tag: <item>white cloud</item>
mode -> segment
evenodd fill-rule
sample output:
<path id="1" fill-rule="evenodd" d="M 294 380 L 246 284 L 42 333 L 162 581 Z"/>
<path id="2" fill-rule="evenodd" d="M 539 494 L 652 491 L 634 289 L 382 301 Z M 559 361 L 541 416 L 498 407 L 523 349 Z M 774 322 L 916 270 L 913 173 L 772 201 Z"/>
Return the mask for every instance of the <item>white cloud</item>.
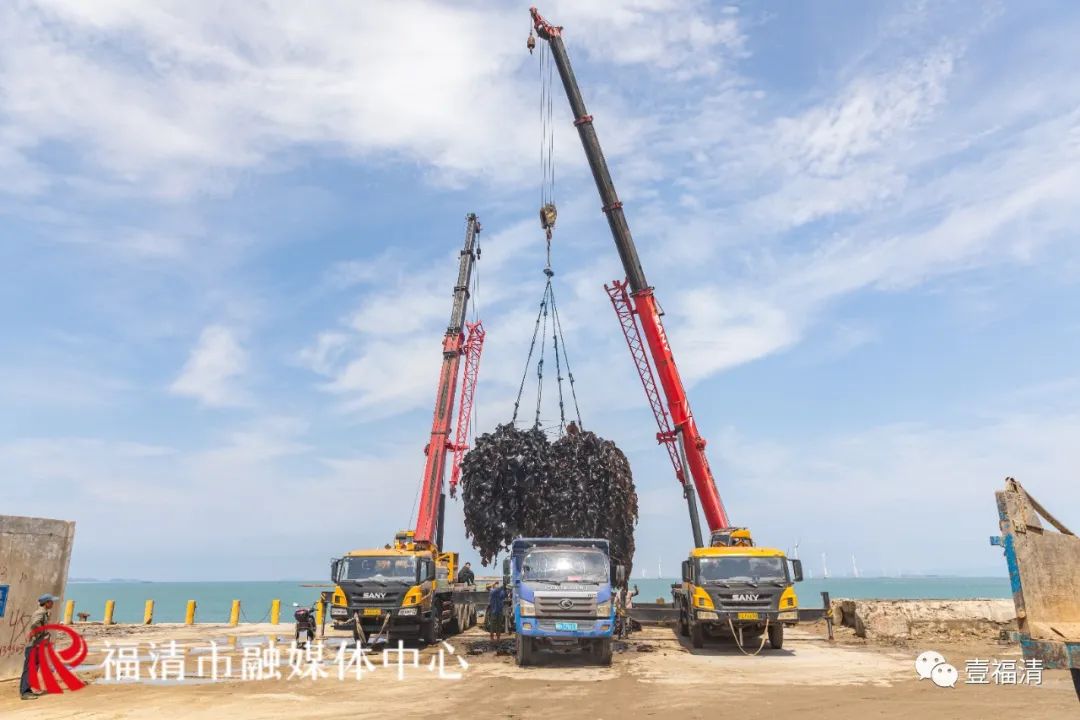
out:
<path id="1" fill-rule="evenodd" d="M 193 397 L 205 405 L 217 407 L 241 405 L 246 403 L 244 394 L 236 381 L 246 373 L 248 366 L 248 356 L 232 329 L 217 324 L 204 328 L 184 367 L 169 389 L 174 394 Z"/>
<path id="2" fill-rule="evenodd" d="M 860 75 L 834 100 L 810 109 L 799 117 L 778 119 L 776 129 L 786 160 L 799 172 L 807 171 L 817 175 L 833 176 L 850 171 L 853 161 L 879 149 L 900 135 L 907 134 L 931 116 L 946 97 L 946 84 L 953 72 L 958 51 L 950 48 L 939 48 L 888 73 Z"/>
<path id="3" fill-rule="evenodd" d="M 764 438 L 747 438 L 731 430 L 715 438 L 710 448 L 722 491 L 738 522 L 752 525 L 760 541 L 785 546 L 802 537 L 804 552 L 816 559 L 821 550 L 844 560 L 854 551 L 868 567 L 906 567 L 910 571 L 940 572 L 966 568 L 968 572 L 1003 573 L 1001 553 L 990 550 L 986 538 L 998 531 L 993 491 L 1002 489 L 1004 477 L 1015 476 L 1069 526 L 1080 525 L 1080 516 L 1069 510 L 1080 504 L 1080 492 L 1071 478 L 1080 453 L 1072 439 L 1080 429 L 1080 416 L 1068 410 L 1019 414 L 966 416 L 960 425 L 917 423 L 885 425 L 784 443 Z"/>
<path id="4" fill-rule="evenodd" d="M 415 444 L 382 443 L 378 455 L 318 453 L 309 445 L 309 424 L 291 417 L 270 417 L 211 436 L 205 447 L 190 450 L 136 442 L 90 437 L 36 437 L 0 443 L 0 474 L 21 478 L 8 495 L 5 512 L 76 520 L 78 537 L 73 562 L 74 574 L 104 577 L 133 576 L 148 579 L 261 579 L 286 577 L 312 579 L 325 577 L 328 557 L 360 545 L 381 546 L 403 525 L 422 473 L 423 455 Z M 391 513 L 371 510 L 374 497 L 380 507 L 401 509 Z"/>
<path id="5" fill-rule="evenodd" d="M 289 163 L 293 148 L 313 149 L 372 162 L 418 162 L 436 181 L 455 184 L 484 177 L 497 182 L 526 180 L 523 158 L 533 158 L 539 130 L 535 116 L 533 71 L 526 82 L 518 71 L 536 66 L 524 49 L 525 8 L 445 4 L 423 0 L 366 3 L 330 2 L 304 8 L 278 1 L 241 9 L 207 2 L 166 3 L 152 8 L 136 2 L 83 3 L 66 0 L 44 0 L 0 9 L 0 83 L 6 90 L 0 114 L 0 164 L 21 172 L 20 192 L 34 192 L 50 181 L 72 182 L 82 170 L 61 178 L 34 161 L 34 150 L 52 142 L 78 149 L 78 164 L 89 174 L 127 191 L 175 199 L 230 190 L 235 173 L 248 168 L 270 169 Z M 670 3 L 638 3 L 598 16 L 568 5 L 565 16 L 602 56 L 617 63 L 657 62 L 666 67 L 689 67 L 701 52 L 739 41 L 735 20 L 706 21 L 704 7 L 676 8 Z M 638 38 L 632 43 L 611 43 L 608 30 L 611 18 Z"/>

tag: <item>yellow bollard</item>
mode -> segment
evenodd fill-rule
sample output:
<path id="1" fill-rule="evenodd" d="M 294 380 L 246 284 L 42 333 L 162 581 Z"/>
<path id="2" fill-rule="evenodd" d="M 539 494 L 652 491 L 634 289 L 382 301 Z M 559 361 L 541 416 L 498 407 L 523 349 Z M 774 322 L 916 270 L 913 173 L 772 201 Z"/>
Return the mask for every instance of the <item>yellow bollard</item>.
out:
<path id="1" fill-rule="evenodd" d="M 270 613 L 270 622 L 275 625 L 280 623 L 280 599 L 273 599 L 272 601 Z"/>
<path id="2" fill-rule="evenodd" d="M 232 602 L 231 612 L 229 622 L 230 626 L 237 626 L 240 618 L 240 600 L 235 598 Z"/>
<path id="3" fill-rule="evenodd" d="M 143 624 L 148 625 L 152 624 L 153 617 L 154 603 L 154 599 L 148 599 L 145 604 Z"/>
<path id="4" fill-rule="evenodd" d="M 114 624 L 113 618 L 115 606 L 115 601 L 110 599 L 106 601 L 104 613 L 104 625 L 110 625 Z"/>
<path id="5" fill-rule="evenodd" d="M 195 621 L 196 601 L 194 600 L 189 600 L 187 604 L 185 619 L 185 625 L 193 625 Z"/>
<path id="6" fill-rule="evenodd" d="M 321 628 L 323 624 L 324 610 L 324 603 L 320 602 L 316 606 L 316 624 Z"/>
<path id="7" fill-rule="evenodd" d="M 66 601 L 63 619 L 63 624 L 67 625 L 71 625 L 74 612 L 74 600 L 70 599 Z"/>

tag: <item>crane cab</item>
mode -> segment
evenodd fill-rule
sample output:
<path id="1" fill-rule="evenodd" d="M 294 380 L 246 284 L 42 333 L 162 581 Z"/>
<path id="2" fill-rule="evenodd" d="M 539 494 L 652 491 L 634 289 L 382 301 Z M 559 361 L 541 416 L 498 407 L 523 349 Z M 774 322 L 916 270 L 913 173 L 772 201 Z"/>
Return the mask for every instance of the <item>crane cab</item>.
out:
<path id="1" fill-rule="evenodd" d="M 749 528 L 729 527 L 713 531 L 710 537 L 710 545 L 713 547 L 753 547 L 754 543 Z"/>

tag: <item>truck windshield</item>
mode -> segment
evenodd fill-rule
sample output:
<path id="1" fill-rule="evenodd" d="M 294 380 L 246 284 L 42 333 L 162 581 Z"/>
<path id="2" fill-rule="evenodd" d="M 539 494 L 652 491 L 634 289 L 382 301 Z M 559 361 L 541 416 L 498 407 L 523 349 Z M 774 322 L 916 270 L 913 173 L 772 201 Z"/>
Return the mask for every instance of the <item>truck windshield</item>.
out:
<path id="1" fill-rule="evenodd" d="M 529 581 L 603 583 L 608 581 L 609 573 L 609 561 L 604 553 L 592 550 L 556 549 L 535 549 L 526 553 L 522 561 L 522 580 Z"/>
<path id="2" fill-rule="evenodd" d="M 413 557 L 360 557 L 344 557 L 342 564 L 341 579 L 350 580 L 404 580 L 413 581 L 417 578 L 416 561 Z"/>
<path id="3" fill-rule="evenodd" d="M 721 557 L 717 558 L 699 558 L 699 577 L 702 582 L 775 581 L 786 581 L 787 577 L 784 559 L 779 557 Z"/>

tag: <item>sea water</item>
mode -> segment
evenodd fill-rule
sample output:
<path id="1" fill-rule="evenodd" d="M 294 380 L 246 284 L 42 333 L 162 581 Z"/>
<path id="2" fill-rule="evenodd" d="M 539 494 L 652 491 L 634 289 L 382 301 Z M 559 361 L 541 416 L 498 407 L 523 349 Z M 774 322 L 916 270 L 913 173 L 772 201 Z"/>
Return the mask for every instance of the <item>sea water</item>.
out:
<path id="1" fill-rule="evenodd" d="M 326 581 L 219 582 L 71 582 L 64 597 L 75 601 L 75 613 L 88 612 L 92 621 L 102 621 L 105 600 L 115 600 L 114 621 L 120 623 L 142 623 L 145 600 L 155 600 L 154 622 L 183 622 L 187 600 L 196 600 L 196 622 L 227 622 L 233 599 L 241 600 L 241 622 L 268 622 L 272 599 L 279 599 L 282 605 L 281 622 L 292 622 L 292 603 L 309 606 L 318 599 L 320 592 L 331 587 Z M 843 578 L 806 580 L 795 585 L 800 607 L 822 608 L 821 592 L 828 591 L 832 598 L 876 599 L 928 599 L 1011 598 L 1011 593 L 1007 577 L 887 577 L 883 578 Z M 673 578 L 631 578 L 630 584 L 639 586 L 638 602 L 671 601 L 671 584 L 679 581 Z"/>

